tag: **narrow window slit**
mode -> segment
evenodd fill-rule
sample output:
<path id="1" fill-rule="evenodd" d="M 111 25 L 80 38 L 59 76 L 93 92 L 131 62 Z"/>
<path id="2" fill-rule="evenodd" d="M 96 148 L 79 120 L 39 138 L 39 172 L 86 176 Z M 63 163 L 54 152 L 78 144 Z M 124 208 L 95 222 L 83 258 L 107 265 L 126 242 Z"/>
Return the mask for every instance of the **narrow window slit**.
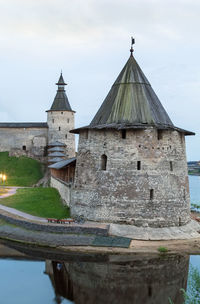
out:
<path id="1" fill-rule="evenodd" d="M 151 297 L 152 295 L 152 287 L 150 286 L 148 286 L 148 296 Z"/>
<path id="2" fill-rule="evenodd" d="M 104 153 L 101 157 L 101 170 L 104 170 L 105 171 L 107 167 L 107 157 Z"/>
<path id="3" fill-rule="evenodd" d="M 141 161 L 137 161 L 137 170 L 141 170 Z"/>
<path id="4" fill-rule="evenodd" d="M 24 144 L 22 148 L 25 152 L 26 150 L 26 146 Z"/>
<path id="5" fill-rule="evenodd" d="M 59 132 L 61 129 L 61 127 L 59 127 Z"/>
<path id="6" fill-rule="evenodd" d="M 160 140 L 163 138 L 163 134 L 162 130 L 157 130 L 157 139 Z"/>
<path id="7" fill-rule="evenodd" d="M 150 189 L 150 200 L 153 200 L 154 196 L 154 189 Z"/>
<path id="8" fill-rule="evenodd" d="M 173 171 L 173 163 L 174 162 L 170 161 L 170 171 Z"/>
<path id="9" fill-rule="evenodd" d="M 122 139 L 126 139 L 126 130 L 122 130 L 121 133 Z"/>

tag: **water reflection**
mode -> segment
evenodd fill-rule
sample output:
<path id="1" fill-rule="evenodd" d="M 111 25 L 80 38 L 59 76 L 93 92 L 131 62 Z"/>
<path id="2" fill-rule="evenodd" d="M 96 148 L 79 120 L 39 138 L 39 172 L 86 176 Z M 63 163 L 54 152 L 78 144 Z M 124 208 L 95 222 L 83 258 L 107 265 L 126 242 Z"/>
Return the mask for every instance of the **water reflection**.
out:
<path id="1" fill-rule="evenodd" d="M 152 304 L 169 303 L 169 296 L 175 304 L 183 304 L 183 298 L 180 289 L 182 288 L 186 289 L 189 263 L 189 258 L 182 256 L 175 256 L 167 258 L 146 258 L 142 257 L 129 260 L 125 260 L 125 257 L 114 257 L 110 257 L 110 261 L 106 263 L 76 262 L 46 261 L 46 269 L 45 273 L 48 274 L 53 286 L 54 286 L 56 297 L 58 299 L 57 303 L 61 303 L 62 297 L 73 301 L 77 304 L 84 304 L 121 303 L 126 304 L 135 303 Z"/>
<path id="2" fill-rule="evenodd" d="M 45 275 L 49 277 L 55 293 L 54 300 L 55 303 L 68 303 L 65 299 L 69 300 L 77 304 L 112 304 L 116 303 L 121 304 L 169 304 L 169 297 L 173 300 L 174 304 L 183 304 L 183 299 L 182 294 L 179 289 L 184 288 L 186 290 L 189 264 L 189 256 L 181 256 L 173 255 L 165 256 L 117 255 L 112 254 L 108 255 L 102 254 L 83 254 L 71 252 L 61 252 L 54 250 L 26 247 L 19 244 L 9 244 L 9 246 L 23 253 L 23 259 L 39 259 L 45 261 Z M 21 303 L 19 298 L 15 303 Z"/>

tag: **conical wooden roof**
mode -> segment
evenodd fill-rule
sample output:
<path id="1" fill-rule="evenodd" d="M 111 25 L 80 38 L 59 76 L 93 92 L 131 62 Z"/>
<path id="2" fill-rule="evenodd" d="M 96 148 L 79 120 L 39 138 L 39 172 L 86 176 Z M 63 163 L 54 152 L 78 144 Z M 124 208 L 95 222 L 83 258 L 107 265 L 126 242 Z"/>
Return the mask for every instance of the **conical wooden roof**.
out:
<path id="1" fill-rule="evenodd" d="M 80 133 L 80 130 L 87 129 L 103 129 L 107 128 L 116 129 L 126 129 L 130 128 L 137 129 L 144 129 L 150 127 L 154 127 L 158 129 L 172 129 L 183 133 L 186 135 L 194 135 L 195 133 L 179 128 L 174 126 L 167 113 L 158 98 L 146 77 L 133 56 L 131 55 L 110 90 L 107 96 L 91 122 L 90 125 L 69 131 L 72 133 Z"/>
<path id="2" fill-rule="evenodd" d="M 114 124 L 119 125 L 142 125 L 144 124 L 162 126 L 169 126 L 173 127 L 173 124 L 168 115 L 141 69 L 132 55 L 130 57 L 119 75 L 113 85 L 106 98 L 90 124 L 91 127 L 97 126 Z"/>
<path id="3" fill-rule="evenodd" d="M 68 98 L 65 92 L 65 88 L 64 88 L 66 84 L 62 75 L 62 72 L 57 83 L 55 84 L 58 85 L 58 89 L 52 105 L 49 111 L 72 111 L 72 109 L 69 102 Z"/>

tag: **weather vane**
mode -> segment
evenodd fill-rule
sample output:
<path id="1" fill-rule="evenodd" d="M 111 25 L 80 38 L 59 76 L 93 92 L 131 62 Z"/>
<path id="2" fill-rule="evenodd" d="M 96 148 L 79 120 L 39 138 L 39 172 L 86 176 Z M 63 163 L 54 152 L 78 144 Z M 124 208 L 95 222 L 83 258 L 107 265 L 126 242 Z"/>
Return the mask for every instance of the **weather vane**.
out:
<path id="1" fill-rule="evenodd" d="M 130 53 L 131 51 L 131 56 L 133 56 L 133 50 L 134 52 L 133 48 L 133 44 L 135 44 L 135 40 L 132 36 L 131 39 L 131 46 Z"/>

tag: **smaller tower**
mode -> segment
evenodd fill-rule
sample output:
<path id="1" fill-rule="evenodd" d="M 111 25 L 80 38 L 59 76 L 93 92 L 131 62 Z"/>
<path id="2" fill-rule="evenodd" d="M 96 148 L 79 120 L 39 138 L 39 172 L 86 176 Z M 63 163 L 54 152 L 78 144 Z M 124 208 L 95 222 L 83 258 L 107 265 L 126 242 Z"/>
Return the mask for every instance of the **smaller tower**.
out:
<path id="1" fill-rule="evenodd" d="M 74 134 L 69 133 L 70 130 L 74 128 L 74 115 L 75 111 L 72 110 L 66 94 L 65 89 L 66 84 L 61 73 L 60 77 L 57 83 L 58 89 L 51 108 L 47 112 L 48 135 L 48 144 L 51 144 L 53 142 L 58 141 L 66 145 L 66 157 L 75 157 L 75 138 Z"/>

